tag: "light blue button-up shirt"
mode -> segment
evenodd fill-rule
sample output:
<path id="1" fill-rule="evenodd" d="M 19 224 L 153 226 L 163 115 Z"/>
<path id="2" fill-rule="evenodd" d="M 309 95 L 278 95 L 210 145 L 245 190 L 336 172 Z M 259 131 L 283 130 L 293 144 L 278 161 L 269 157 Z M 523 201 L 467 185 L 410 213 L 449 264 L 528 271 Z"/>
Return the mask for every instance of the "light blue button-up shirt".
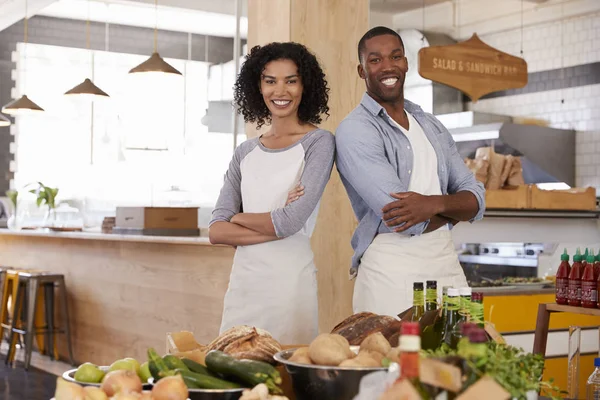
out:
<path id="1" fill-rule="evenodd" d="M 395 200 L 389 193 L 408 192 L 414 154 L 407 137 L 393 121 L 384 108 L 365 92 L 360 104 L 341 122 L 336 131 L 336 164 L 349 197 L 355 214 L 359 222 L 351 241 L 354 252 L 350 273 L 352 277 L 356 276 L 361 258 L 377 234 L 394 232 L 382 222 L 382 207 Z M 432 115 L 424 112 L 419 106 L 405 99 L 405 110 L 416 119 L 434 148 L 438 161 L 438 173 L 442 195 L 453 194 L 462 191 L 468 191 L 474 194 L 479 204 L 479 211 L 471 222 L 482 218 L 485 208 L 485 189 L 468 168 L 459 154 L 452 136 L 439 120 Z M 400 234 L 413 236 L 422 234 L 429 224 L 428 220 L 413 226 Z"/>

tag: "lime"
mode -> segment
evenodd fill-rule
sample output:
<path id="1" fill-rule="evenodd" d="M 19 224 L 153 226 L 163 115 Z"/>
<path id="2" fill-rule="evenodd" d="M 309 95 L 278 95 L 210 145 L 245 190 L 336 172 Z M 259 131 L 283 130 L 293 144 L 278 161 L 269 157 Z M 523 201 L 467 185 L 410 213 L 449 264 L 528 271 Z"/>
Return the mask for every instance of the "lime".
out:
<path id="1" fill-rule="evenodd" d="M 89 383 L 100 383 L 105 374 L 102 370 L 100 370 L 97 366 L 93 364 L 88 362 L 80 365 L 74 375 L 74 379 L 77 381 Z"/>
<path id="2" fill-rule="evenodd" d="M 149 362 L 147 361 L 141 365 L 139 375 L 142 382 L 144 384 L 148 382 L 148 379 L 152 377 L 151 373 L 149 369 Z"/>
<path id="3" fill-rule="evenodd" d="M 136 367 L 140 365 L 138 364 L 134 364 L 131 360 L 133 359 L 121 359 L 112 363 L 109 369 L 109 372 L 120 370 L 129 370 L 133 371 L 137 373 L 137 369 Z M 137 363 L 137 361 L 133 360 L 134 361 Z"/>
<path id="4" fill-rule="evenodd" d="M 125 358 L 124 360 L 128 361 L 134 365 L 136 373 L 139 375 L 140 371 L 140 364 L 136 359 L 127 357 L 129 358 Z"/>

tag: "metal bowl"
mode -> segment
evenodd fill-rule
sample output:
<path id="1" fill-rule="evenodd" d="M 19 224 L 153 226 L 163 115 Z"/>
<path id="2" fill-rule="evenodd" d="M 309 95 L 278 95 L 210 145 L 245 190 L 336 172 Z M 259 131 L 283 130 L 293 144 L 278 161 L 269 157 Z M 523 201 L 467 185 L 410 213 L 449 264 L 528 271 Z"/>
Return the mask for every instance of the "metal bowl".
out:
<path id="1" fill-rule="evenodd" d="M 302 364 L 288 361 L 296 349 L 289 349 L 281 351 L 274 355 L 274 359 L 278 362 L 285 365 L 287 371 L 291 378 L 294 392 L 297 400 L 351 400 L 358 394 L 360 382 L 363 377 L 371 373 L 378 371 L 387 370 L 383 367 L 379 368 L 337 367 L 323 366 Z M 351 348 L 356 352 L 358 348 Z"/>
<path id="2" fill-rule="evenodd" d="M 83 382 L 75 380 L 74 376 L 77 369 L 72 369 L 63 373 L 62 378 L 69 382 L 76 383 L 82 386 L 91 386 L 100 387 L 102 383 L 95 383 Z M 109 370 L 110 366 L 99 366 L 99 369 L 107 373 Z M 142 384 L 143 389 L 150 389 L 152 386 L 146 382 Z"/>
<path id="3" fill-rule="evenodd" d="M 188 388 L 188 396 L 189 400 L 237 400 L 241 397 L 242 393 L 246 388 L 232 389 L 196 389 Z M 148 382 L 152 387 L 154 383 L 154 379 L 150 378 Z"/>

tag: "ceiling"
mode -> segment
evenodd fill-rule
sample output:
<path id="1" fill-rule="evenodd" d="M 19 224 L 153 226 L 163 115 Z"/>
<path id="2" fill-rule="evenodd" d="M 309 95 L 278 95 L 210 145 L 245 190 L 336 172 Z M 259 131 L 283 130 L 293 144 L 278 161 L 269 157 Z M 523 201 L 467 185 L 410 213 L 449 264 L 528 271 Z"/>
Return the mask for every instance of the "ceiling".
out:
<path id="1" fill-rule="evenodd" d="M 375 12 L 390 13 L 397 13 L 409 11 L 415 9 L 421 8 L 425 5 L 425 6 L 429 6 L 441 3 L 447 2 L 451 2 L 451 0 L 370 0 L 370 9 Z"/>

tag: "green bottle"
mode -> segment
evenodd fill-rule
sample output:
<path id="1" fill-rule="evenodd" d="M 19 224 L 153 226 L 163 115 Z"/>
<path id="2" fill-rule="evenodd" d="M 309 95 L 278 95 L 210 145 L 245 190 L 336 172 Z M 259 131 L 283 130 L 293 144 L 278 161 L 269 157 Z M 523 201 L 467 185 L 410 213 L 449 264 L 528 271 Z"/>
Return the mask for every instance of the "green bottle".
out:
<path id="1" fill-rule="evenodd" d="M 466 379 L 464 382 L 462 390 L 466 389 L 478 381 L 480 377 L 476 371 L 488 362 L 488 339 L 484 330 L 480 328 L 471 328 L 467 334 L 468 339 L 466 343 L 462 343 L 458 350 L 458 355 L 474 364 L 475 370 L 468 362 L 464 375 Z"/>
<path id="2" fill-rule="evenodd" d="M 472 288 L 468 287 L 464 287 L 459 289 L 460 298 L 459 309 L 459 313 L 461 318 L 461 322 L 470 322 L 470 310 L 471 304 Z"/>
<path id="3" fill-rule="evenodd" d="M 470 313 L 471 321 L 479 327 L 482 328 L 484 327 L 484 308 L 483 299 L 484 295 L 480 292 L 472 292 Z"/>
<path id="4" fill-rule="evenodd" d="M 437 301 L 437 281 L 426 281 L 426 285 L 425 306 L 425 311 L 430 311 L 437 310 L 438 306 Z"/>
<path id="5" fill-rule="evenodd" d="M 445 323 L 443 333 L 442 342 L 450 346 L 452 343 L 452 333 L 456 325 L 459 321 L 459 290 L 454 288 L 448 288 L 447 293 L 447 303 L 445 315 Z"/>
<path id="6" fill-rule="evenodd" d="M 469 287 L 464 287 L 459 289 L 459 313 L 458 320 L 453 328 L 451 342 L 451 347 L 455 348 L 460 340 L 464 335 L 462 328 L 462 326 L 470 321 L 470 313 L 471 301 L 472 289 Z"/>
<path id="7" fill-rule="evenodd" d="M 425 309 L 424 306 L 424 290 L 422 282 L 413 282 L 413 304 L 412 315 L 410 321 L 413 322 L 419 322 L 422 317 L 423 317 Z"/>

